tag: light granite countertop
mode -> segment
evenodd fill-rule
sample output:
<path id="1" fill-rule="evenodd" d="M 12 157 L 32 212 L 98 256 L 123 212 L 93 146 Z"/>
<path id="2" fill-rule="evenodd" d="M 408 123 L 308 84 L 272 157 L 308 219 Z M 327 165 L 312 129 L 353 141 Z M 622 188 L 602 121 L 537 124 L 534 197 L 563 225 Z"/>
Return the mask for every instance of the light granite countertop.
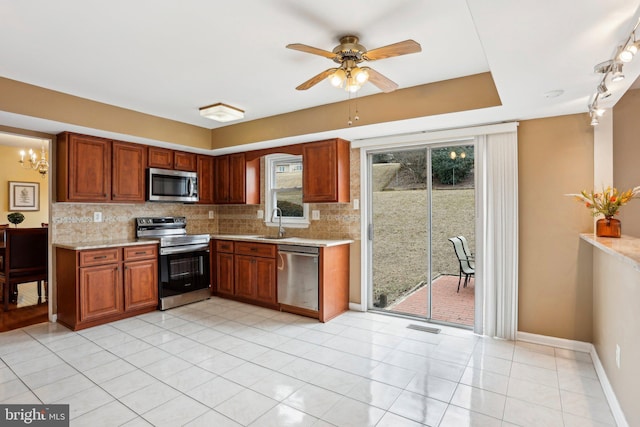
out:
<path id="1" fill-rule="evenodd" d="M 53 246 L 59 248 L 74 250 L 81 250 L 102 249 L 118 247 L 156 244 L 160 241 L 150 240 L 122 239 L 120 240 L 99 241 L 89 242 L 80 242 L 60 244 L 61 243 L 54 243 Z"/>
<path id="2" fill-rule="evenodd" d="M 585 233 L 580 235 L 581 238 L 594 246 L 632 266 L 637 270 L 640 271 L 640 238 L 624 235 L 620 238 L 598 237 L 591 233 Z"/>
<path id="3" fill-rule="evenodd" d="M 231 235 L 220 234 L 216 235 L 211 235 L 211 239 L 224 240 L 228 240 L 258 243 L 283 244 L 303 246 L 322 247 L 328 247 L 349 244 L 353 243 L 353 240 L 344 239 L 340 240 L 314 239 L 307 238 L 291 237 L 279 239 L 266 236 L 250 235 Z"/>

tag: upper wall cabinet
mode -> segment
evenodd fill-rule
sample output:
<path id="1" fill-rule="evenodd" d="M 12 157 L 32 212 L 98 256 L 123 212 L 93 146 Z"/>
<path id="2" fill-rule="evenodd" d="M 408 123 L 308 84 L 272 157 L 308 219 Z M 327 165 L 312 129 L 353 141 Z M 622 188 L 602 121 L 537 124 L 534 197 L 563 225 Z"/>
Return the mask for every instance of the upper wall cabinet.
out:
<path id="1" fill-rule="evenodd" d="M 350 203 L 350 142 L 339 139 L 330 139 L 332 140 L 321 141 L 303 144 L 302 148 L 303 154 L 303 202 L 308 203 Z"/>
<path id="2" fill-rule="evenodd" d="M 229 155 L 214 157 L 214 168 L 215 172 L 214 179 L 214 203 L 219 204 L 260 204 L 260 179 L 259 175 L 260 167 L 260 158 L 249 161 L 246 160 L 244 152 Z"/>
<path id="3" fill-rule="evenodd" d="M 90 136 L 65 132 L 57 136 L 57 202 L 145 202 L 145 191 L 144 170 L 147 163 L 145 146 Z"/>
<path id="4" fill-rule="evenodd" d="M 148 167 L 153 168 L 169 169 L 173 169 L 174 161 L 174 154 L 173 150 L 164 148 L 150 146 L 148 149 Z"/>
<path id="5" fill-rule="evenodd" d="M 197 169 L 197 159 L 196 154 L 157 147 L 148 147 L 148 166 L 153 168 L 170 169 L 195 172 Z"/>
<path id="6" fill-rule="evenodd" d="M 199 204 L 214 204 L 214 157 L 203 155 L 197 155 L 197 165 Z"/>
<path id="7" fill-rule="evenodd" d="M 176 170 L 196 172 L 197 170 L 197 163 L 196 154 L 192 153 L 182 152 L 178 151 L 174 151 L 174 159 L 173 168 Z"/>
<path id="8" fill-rule="evenodd" d="M 57 136 L 57 200 L 61 202 L 108 202 L 111 198 L 111 141 L 102 138 L 73 134 L 65 132 Z"/>

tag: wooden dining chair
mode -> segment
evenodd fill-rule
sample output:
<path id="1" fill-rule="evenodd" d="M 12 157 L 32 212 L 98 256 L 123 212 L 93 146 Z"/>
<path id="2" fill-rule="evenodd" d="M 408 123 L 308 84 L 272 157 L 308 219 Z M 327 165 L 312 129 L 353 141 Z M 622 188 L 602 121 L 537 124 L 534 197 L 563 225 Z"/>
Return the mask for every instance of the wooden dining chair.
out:
<path id="1" fill-rule="evenodd" d="M 17 285 L 21 283 L 38 282 L 38 293 L 41 294 L 41 284 L 45 282 L 45 294 L 48 278 L 48 228 L 6 228 L 5 233 L 5 250 L 3 267 L 0 271 L 0 284 L 2 288 L 4 311 L 8 310 L 10 299 L 17 294 Z"/>

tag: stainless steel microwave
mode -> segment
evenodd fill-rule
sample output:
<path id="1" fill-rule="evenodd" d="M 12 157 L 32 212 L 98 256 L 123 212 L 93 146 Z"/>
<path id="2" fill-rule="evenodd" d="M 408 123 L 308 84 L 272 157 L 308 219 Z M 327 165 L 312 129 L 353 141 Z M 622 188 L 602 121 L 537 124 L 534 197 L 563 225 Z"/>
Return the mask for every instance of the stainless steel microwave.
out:
<path id="1" fill-rule="evenodd" d="M 147 179 L 147 200 L 151 201 L 166 202 L 196 202 L 199 200 L 198 193 L 198 184 L 197 173 L 185 171 L 170 170 L 155 168 L 148 168 Z"/>

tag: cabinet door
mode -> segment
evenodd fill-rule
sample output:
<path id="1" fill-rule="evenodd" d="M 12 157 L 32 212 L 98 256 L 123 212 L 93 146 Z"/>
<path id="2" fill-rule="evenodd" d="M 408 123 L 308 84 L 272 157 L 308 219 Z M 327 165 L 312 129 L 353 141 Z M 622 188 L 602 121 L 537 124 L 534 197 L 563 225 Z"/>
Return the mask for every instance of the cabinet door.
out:
<path id="1" fill-rule="evenodd" d="M 145 201 L 145 181 L 146 147 L 142 145 L 113 141 L 112 146 L 112 201 L 133 202 L 139 202 L 141 203 Z"/>
<path id="2" fill-rule="evenodd" d="M 119 314 L 123 312 L 123 301 L 121 277 L 121 273 L 118 264 L 109 264 L 100 266 L 80 268 L 80 293 L 79 297 L 80 305 L 80 321 L 84 322 L 97 320 Z"/>
<path id="3" fill-rule="evenodd" d="M 256 299 L 268 303 L 276 303 L 277 298 L 276 281 L 276 260 L 269 258 L 263 258 L 255 257 L 256 277 Z"/>
<path id="4" fill-rule="evenodd" d="M 219 156 L 214 158 L 214 203 L 220 204 L 229 203 L 229 189 L 230 185 L 229 176 L 229 156 L 225 155 L 226 156 Z"/>
<path id="5" fill-rule="evenodd" d="M 229 203 L 236 204 L 241 204 L 245 203 L 246 172 L 245 171 L 245 153 L 238 153 L 236 154 L 229 155 Z"/>
<path id="6" fill-rule="evenodd" d="M 59 170 L 57 174 L 66 174 L 67 180 L 67 197 L 59 197 L 59 201 L 96 202 L 105 202 L 110 200 L 111 194 L 111 141 L 95 137 L 72 134 L 66 134 L 68 138 L 66 139 L 68 157 L 67 170 Z"/>
<path id="7" fill-rule="evenodd" d="M 199 201 L 200 204 L 210 204 L 214 203 L 214 179 L 213 175 L 214 171 L 214 165 L 213 156 L 197 155 L 197 162 L 198 183 Z"/>
<path id="8" fill-rule="evenodd" d="M 342 140 L 334 139 L 304 144 L 303 148 L 303 202 L 308 203 L 337 202 L 349 202 L 349 182 L 350 178 L 349 173 L 349 142 Z"/>
<path id="9" fill-rule="evenodd" d="M 241 297 L 255 299 L 256 295 L 255 283 L 256 283 L 255 277 L 256 273 L 256 259 L 252 257 L 240 255 L 236 255 L 234 260 L 235 264 L 235 295 Z"/>
<path id="10" fill-rule="evenodd" d="M 148 167 L 155 168 L 169 169 L 173 169 L 173 163 L 174 157 L 173 150 L 168 149 L 164 148 L 154 147 L 148 147 Z"/>
<path id="11" fill-rule="evenodd" d="M 232 295 L 234 294 L 234 258 L 233 254 L 225 253 L 217 253 L 216 260 L 217 271 L 216 276 L 216 286 L 217 292 L 221 294 Z"/>
<path id="12" fill-rule="evenodd" d="M 195 172 L 197 168 L 196 161 L 196 154 L 176 151 L 174 153 L 174 170 L 190 171 Z"/>
<path id="13" fill-rule="evenodd" d="M 158 269 L 157 260 L 148 260 L 132 262 L 128 262 L 124 264 L 124 310 L 126 311 L 149 307 L 154 307 L 158 305 L 158 280 L 157 275 Z"/>

